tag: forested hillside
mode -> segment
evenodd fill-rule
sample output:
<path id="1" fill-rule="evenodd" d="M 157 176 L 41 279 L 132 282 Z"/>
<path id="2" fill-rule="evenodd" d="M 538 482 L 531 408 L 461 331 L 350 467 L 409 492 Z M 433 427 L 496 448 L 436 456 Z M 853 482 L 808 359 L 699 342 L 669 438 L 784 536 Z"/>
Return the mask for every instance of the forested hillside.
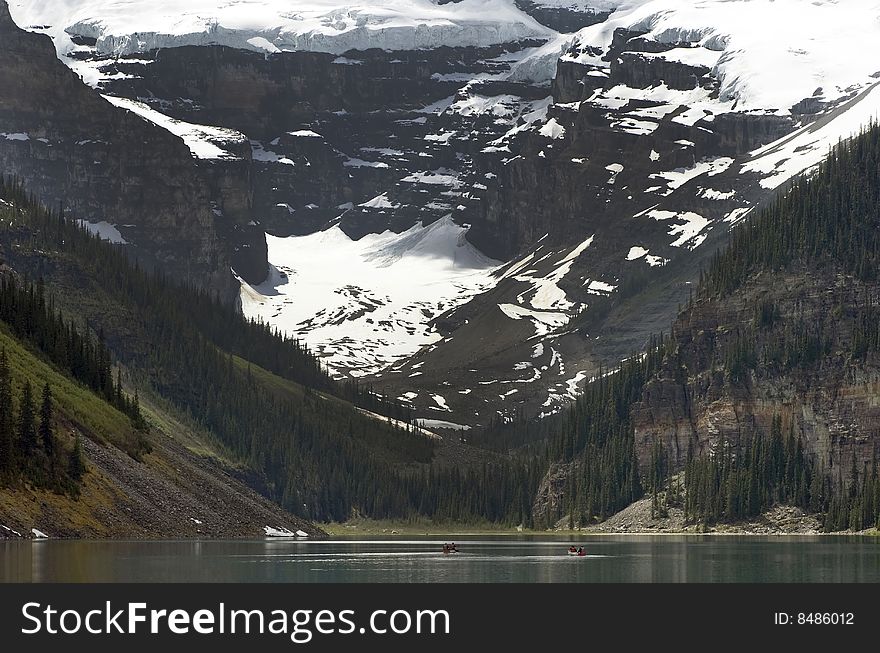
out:
<path id="1" fill-rule="evenodd" d="M 798 402 L 781 400 L 769 426 L 759 425 L 733 446 L 744 447 L 736 470 L 723 463 L 725 449 L 711 461 L 692 463 L 716 482 L 705 482 L 695 515 L 705 519 L 730 519 L 753 514 L 776 501 L 785 501 L 826 514 L 825 530 L 862 529 L 880 524 L 880 485 L 877 466 L 880 443 L 880 417 L 875 408 L 880 357 L 880 283 L 880 127 L 873 123 L 859 136 L 836 146 L 814 174 L 798 180 L 757 218 L 734 232 L 731 245 L 714 259 L 702 282 L 697 306 L 684 315 L 677 328 L 692 329 L 691 318 L 715 304 L 723 305 L 735 299 L 755 299 L 752 320 L 743 320 L 709 347 L 710 367 L 722 367 L 733 385 L 757 388 L 775 379 L 790 379 L 798 394 L 842 394 L 822 404 L 834 423 L 820 432 L 814 427 L 823 419 L 790 410 Z M 777 286 L 758 298 L 754 289 Z M 783 416 L 788 433 L 783 437 Z"/>
<path id="2" fill-rule="evenodd" d="M 670 506 L 682 509 L 686 525 L 703 526 L 754 519 L 775 505 L 791 505 L 821 516 L 825 531 L 872 528 L 880 521 L 880 485 L 877 462 L 880 439 L 880 326 L 878 270 L 880 203 L 880 128 L 873 124 L 860 137 L 839 144 L 814 174 L 801 179 L 752 220 L 735 230 L 731 243 L 714 258 L 668 336 L 652 341 L 646 353 L 595 379 L 571 409 L 543 421 L 496 425 L 471 440 L 503 449 L 521 447 L 542 458 L 547 472 L 537 495 L 534 513 L 540 525 L 552 525 L 563 519 L 582 526 L 601 521 L 646 492 L 652 497 L 652 516 L 666 514 Z"/>
<path id="3" fill-rule="evenodd" d="M 211 296 L 130 264 L 123 251 L 96 238 L 62 215 L 41 208 L 13 183 L 3 187 L 3 255 L 9 264 L 0 293 L 0 312 L 8 330 L 126 420 L 123 447 L 137 457 L 146 422 L 139 408 L 138 390 L 167 402 L 198 425 L 257 488 L 292 512 L 316 520 L 344 520 L 354 515 L 395 519 L 423 517 L 444 521 L 478 521 L 543 528 L 567 519 L 569 526 L 598 524 L 643 496 L 651 496 L 653 516 L 679 506 L 688 525 L 701 526 L 752 519 L 777 504 L 797 506 L 822 516 L 825 531 L 874 527 L 880 515 L 877 446 L 880 435 L 880 339 L 878 270 L 880 197 L 880 128 L 873 126 L 858 138 L 838 145 L 814 175 L 800 180 L 755 218 L 736 230 L 730 245 L 716 256 L 669 334 L 653 338 L 645 352 L 597 375 L 570 409 L 540 421 L 499 422 L 468 435 L 468 445 L 437 438 L 413 426 L 407 410 L 355 385 L 332 382 L 310 351 L 261 324 L 249 321 Z M 16 405 L 29 406 L 20 380 L 13 382 Z M 73 471 L 55 475 L 70 487 Z"/>
<path id="4" fill-rule="evenodd" d="M 204 291 L 178 286 L 158 273 L 144 271 L 129 262 L 124 252 L 93 236 L 73 221 L 41 207 L 13 182 L 3 187 L 3 254 L 12 270 L 29 279 L 19 290 L 47 315 L 60 308 L 54 322 L 72 338 L 81 332 L 93 334 L 97 370 L 88 370 L 76 377 L 137 416 L 137 402 L 117 398 L 118 382 L 113 382 L 104 345 L 126 369 L 131 386 L 162 398 L 210 435 L 224 457 L 234 462 L 254 486 L 295 514 L 318 520 L 344 520 L 353 514 L 399 518 L 421 515 L 446 519 L 520 523 L 529 511 L 532 494 L 542 472 L 534 465 L 516 466 L 499 457 L 478 454 L 467 458 L 476 462 L 460 468 L 435 461 L 438 439 L 410 425 L 408 411 L 350 382 L 342 384 L 330 380 L 314 357 L 297 343 L 245 318 Z M 35 340 L 50 339 L 36 326 Z M 63 316 L 66 311 L 76 316 L 75 321 Z"/>
<path id="5" fill-rule="evenodd" d="M 690 520 L 705 523 L 748 519 L 781 502 L 825 515 L 823 526 L 826 531 L 873 528 L 880 519 L 880 485 L 877 468 L 880 443 L 880 415 L 875 407 L 880 393 L 880 339 L 878 267 L 880 248 L 880 128 L 873 124 L 858 137 L 837 145 L 813 175 L 799 179 L 756 218 L 734 231 L 731 244 L 713 259 L 691 304 L 674 325 L 675 348 L 638 406 L 637 438 L 644 448 L 656 441 L 672 472 L 685 468 L 685 512 Z"/>

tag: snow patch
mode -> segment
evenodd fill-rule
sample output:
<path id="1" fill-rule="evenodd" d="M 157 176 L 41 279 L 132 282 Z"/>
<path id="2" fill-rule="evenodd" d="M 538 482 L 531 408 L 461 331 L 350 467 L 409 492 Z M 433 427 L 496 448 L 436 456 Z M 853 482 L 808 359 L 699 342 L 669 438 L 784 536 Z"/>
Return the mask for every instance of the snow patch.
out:
<path id="1" fill-rule="evenodd" d="M 308 533 L 301 530 L 293 531 L 283 527 L 277 528 L 268 526 L 264 526 L 264 532 L 267 537 L 286 537 L 305 538 L 309 536 Z"/>
<path id="2" fill-rule="evenodd" d="M 444 420 L 419 418 L 415 420 L 418 425 L 428 428 L 432 428 L 447 429 L 464 431 L 471 430 L 470 426 Z"/>
<path id="3" fill-rule="evenodd" d="M 105 99 L 115 106 L 131 111 L 147 121 L 155 124 L 182 139 L 189 148 L 194 158 L 201 159 L 239 159 L 224 147 L 232 143 L 239 144 L 247 143 L 247 139 L 240 133 L 229 129 L 211 126 L 192 124 L 169 117 L 153 109 L 144 103 L 125 98 L 103 95 Z"/>
<path id="4" fill-rule="evenodd" d="M 543 136 L 552 139 L 561 139 L 565 137 L 566 129 L 554 118 L 550 118 L 538 131 L 538 133 Z"/>
<path id="5" fill-rule="evenodd" d="M 438 406 L 443 410 L 450 412 L 452 412 L 445 399 L 442 395 L 435 394 L 430 396 Z"/>
<path id="6" fill-rule="evenodd" d="M 841 140 L 855 135 L 871 121 L 876 121 L 880 115 L 880 81 L 834 111 L 826 118 L 818 120 L 781 139 L 760 148 L 751 153 L 752 158 L 742 166 L 741 173 L 751 172 L 762 175 L 761 186 L 768 189 L 775 189 L 794 176 L 817 166 L 825 157 L 830 149 Z"/>
<path id="7" fill-rule="evenodd" d="M 496 285 L 497 280 L 492 273 L 501 264 L 483 255 L 465 239 L 466 230 L 447 217 L 427 226 L 417 224 L 400 234 L 389 231 L 352 240 L 337 226 L 313 234 L 283 238 L 267 235 L 270 278 L 255 288 L 242 281 L 241 295 L 244 315 L 269 323 L 289 335 L 299 338 L 321 357 L 337 377 L 352 370 L 361 375 L 377 372 L 395 361 L 411 355 L 443 338 L 430 324 L 432 319 Z"/>
<path id="8" fill-rule="evenodd" d="M 531 295 L 528 303 L 535 309 L 545 311 L 571 310 L 575 306 L 574 302 L 569 301 L 565 293 L 558 284 L 564 277 L 568 275 L 574 262 L 592 243 L 595 236 L 593 235 L 571 250 L 553 266 L 553 270 L 549 274 L 541 275 L 531 270 L 513 277 L 517 281 L 527 283 L 531 286 L 530 290 L 520 293 L 517 299 L 522 303 L 527 295 Z M 514 271 L 522 269 L 523 265 L 516 265 L 503 276 L 508 277 L 513 275 Z M 529 261 L 528 257 L 524 262 Z"/>
<path id="9" fill-rule="evenodd" d="M 78 224 L 94 235 L 113 244 L 124 245 L 128 244 L 116 227 L 116 226 L 104 221 L 94 223 L 84 220 L 77 220 Z"/>
<path id="10" fill-rule="evenodd" d="M 295 166 L 295 163 L 289 158 L 274 152 L 265 148 L 263 144 L 257 141 L 250 141 L 252 152 L 252 159 L 255 161 L 271 163 L 277 163 L 291 166 Z"/>
<path id="11" fill-rule="evenodd" d="M 649 250 L 639 246 L 634 246 L 630 248 L 630 249 L 626 257 L 626 261 L 631 261 L 636 260 L 643 257 L 649 253 Z"/>
<path id="12" fill-rule="evenodd" d="M 699 237 L 700 232 L 710 224 L 709 220 L 699 214 L 688 211 L 679 213 L 661 210 L 649 210 L 647 215 L 659 221 L 674 219 L 683 221 L 673 226 L 667 233 L 672 236 L 676 235 L 680 236 L 673 242 L 669 244 L 674 247 L 680 247 L 690 242 L 688 249 L 693 249 L 703 242 L 705 236 Z"/>
<path id="13" fill-rule="evenodd" d="M 675 190 L 691 180 L 703 175 L 712 176 L 718 175 L 725 170 L 735 161 L 729 157 L 717 157 L 712 159 L 707 159 L 699 162 L 689 168 L 679 168 L 669 171 L 662 172 L 649 175 L 649 179 L 662 179 L 666 181 L 667 191 L 660 194 L 666 196 L 670 194 Z"/>
<path id="14" fill-rule="evenodd" d="M 605 165 L 605 169 L 611 173 L 611 174 L 607 182 L 609 185 L 613 185 L 616 181 L 616 177 L 624 170 L 624 166 L 619 163 L 613 163 L 606 166 Z"/>
<path id="15" fill-rule="evenodd" d="M 525 319 L 529 319 L 532 323 L 534 327 L 536 336 L 544 336 L 555 330 L 568 324 L 570 317 L 565 313 L 545 311 L 537 311 L 513 304 L 499 304 L 499 309 L 509 318 L 516 320 Z"/>
<path id="16" fill-rule="evenodd" d="M 387 192 L 377 196 L 366 202 L 359 204 L 359 207 L 379 209 L 394 209 L 399 208 L 400 204 L 394 204 L 387 198 Z"/>

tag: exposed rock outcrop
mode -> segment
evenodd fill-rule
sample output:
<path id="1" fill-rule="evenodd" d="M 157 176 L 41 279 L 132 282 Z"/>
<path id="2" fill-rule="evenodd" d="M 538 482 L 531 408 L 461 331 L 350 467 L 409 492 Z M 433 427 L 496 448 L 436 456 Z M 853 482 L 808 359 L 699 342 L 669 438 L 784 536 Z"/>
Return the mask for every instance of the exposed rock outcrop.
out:
<path id="1" fill-rule="evenodd" d="M 235 294 L 228 249 L 218 236 L 224 218 L 213 213 L 211 187 L 197 168 L 189 149 L 179 138 L 129 112 L 112 106 L 57 59 L 53 44 L 47 36 L 21 30 L 11 21 L 5 1 L 0 3 L 0 130 L 0 172 L 23 179 L 28 188 L 49 206 L 63 206 L 70 215 L 92 222 L 106 221 L 117 226 L 136 257 L 179 280 L 212 289 L 228 299 Z"/>
<path id="2" fill-rule="evenodd" d="M 567 33 L 575 32 L 585 27 L 602 22 L 610 15 L 611 11 L 607 9 L 594 9 L 587 3 L 577 4 L 573 2 L 568 6 L 563 5 L 549 6 L 530 0 L 514 0 L 517 7 L 534 18 L 540 23 L 560 32 Z"/>
<path id="3" fill-rule="evenodd" d="M 830 473 L 841 466 L 846 476 L 854 458 L 859 469 L 875 457 L 877 426 L 880 422 L 880 362 L 871 353 L 862 361 L 837 352 L 850 349 L 852 322 L 839 307 L 855 306 L 869 297 L 876 303 L 879 289 L 849 277 L 837 276 L 831 272 L 804 269 L 789 273 L 761 274 L 742 291 L 721 300 L 701 300 L 676 323 L 674 333 L 678 350 L 660 376 L 647 384 L 641 400 L 634 408 L 636 446 L 640 464 L 649 463 L 653 442 L 661 442 L 674 469 L 683 467 L 690 447 L 694 454 L 710 452 L 723 440 L 733 442 L 754 432 L 769 434 L 774 416 L 782 418 L 782 431 L 802 438 L 804 449 Z M 824 331 L 834 337 L 828 353 L 811 365 L 783 371 L 760 366 L 744 380 L 733 380 L 721 370 L 717 355 L 737 337 L 738 326 L 754 323 L 756 308 L 764 302 L 778 307 L 777 323 L 757 335 L 765 340 L 789 324 L 804 323 L 823 325 Z"/>

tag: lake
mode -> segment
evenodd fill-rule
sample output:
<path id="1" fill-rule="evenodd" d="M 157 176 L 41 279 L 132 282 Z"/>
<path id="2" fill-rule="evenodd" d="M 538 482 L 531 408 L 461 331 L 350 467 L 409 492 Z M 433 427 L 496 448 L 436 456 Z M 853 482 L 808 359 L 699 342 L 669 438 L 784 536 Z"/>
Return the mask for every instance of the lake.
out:
<path id="1" fill-rule="evenodd" d="M 358 582 L 581 582 L 880 582 L 880 538 L 851 536 L 615 536 L 579 537 L 574 544 L 585 547 L 588 556 L 577 558 L 565 554 L 570 541 L 538 536 L 464 537 L 455 539 L 461 553 L 445 556 L 441 551 L 443 540 L 435 538 L 345 539 L 298 541 L 278 539 L 186 541 L 0 541 L 0 582 Z"/>

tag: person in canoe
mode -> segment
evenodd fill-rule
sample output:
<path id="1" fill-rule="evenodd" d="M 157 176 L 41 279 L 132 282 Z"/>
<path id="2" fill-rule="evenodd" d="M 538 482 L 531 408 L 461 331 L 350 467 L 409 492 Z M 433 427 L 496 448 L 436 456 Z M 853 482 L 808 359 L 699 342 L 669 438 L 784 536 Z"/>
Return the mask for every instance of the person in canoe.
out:
<path id="1" fill-rule="evenodd" d="M 576 554 L 577 552 L 577 551 L 576 547 L 572 545 L 568 549 L 568 553 L 571 554 Z"/>
<path id="2" fill-rule="evenodd" d="M 458 553 L 458 550 L 454 542 L 450 544 L 444 544 L 443 547 L 443 553 L 445 554 L 454 553 Z"/>

